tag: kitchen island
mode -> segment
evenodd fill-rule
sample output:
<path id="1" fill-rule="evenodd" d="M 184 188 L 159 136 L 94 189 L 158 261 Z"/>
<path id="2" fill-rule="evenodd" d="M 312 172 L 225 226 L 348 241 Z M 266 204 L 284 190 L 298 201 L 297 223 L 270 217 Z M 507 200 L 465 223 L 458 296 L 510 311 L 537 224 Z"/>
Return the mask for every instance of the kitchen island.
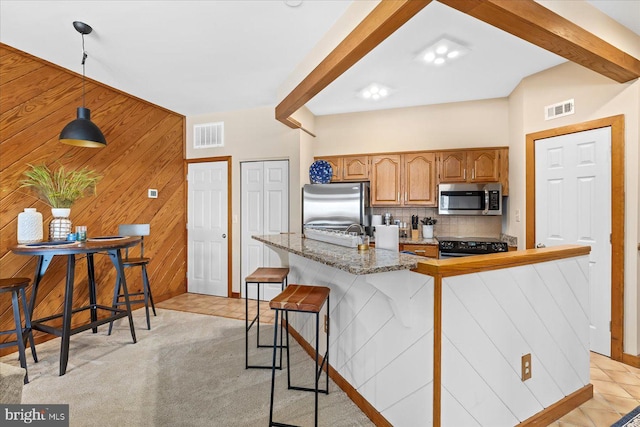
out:
<path id="1" fill-rule="evenodd" d="M 589 381 L 588 260 L 589 247 L 566 246 L 444 260 L 432 260 L 410 255 L 374 249 L 360 253 L 355 249 L 314 241 L 297 234 L 253 236 L 275 249 L 290 270 L 289 283 L 324 285 L 331 289 L 331 310 L 330 359 L 333 378 L 377 425 L 412 426 L 487 426 L 542 425 L 592 397 Z M 314 341 L 314 328 L 307 315 L 289 316 L 294 335 L 305 344 Z M 522 359 L 529 354 L 531 378 L 522 381 Z"/>

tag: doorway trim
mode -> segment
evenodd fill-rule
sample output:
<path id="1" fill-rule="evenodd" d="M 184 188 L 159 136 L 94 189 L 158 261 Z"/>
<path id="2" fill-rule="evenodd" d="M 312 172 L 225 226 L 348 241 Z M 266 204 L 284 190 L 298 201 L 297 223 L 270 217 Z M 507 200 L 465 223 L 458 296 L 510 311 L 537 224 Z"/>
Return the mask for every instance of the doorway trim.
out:
<path id="1" fill-rule="evenodd" d="M 537 132 L 526 135 L 526 249 L 532 249 L 535 245 L 535 141 L 541 139 L 607 127 L 611 127 L 611 220 L 612 224 L 611 237 L 611 359 L 618 361 L 623 361 L 624 349 L 623 345 L 624 329 L 624 227 L 625 217 L 624 208 L 625 204 L 624 183 L 624 153 L 625 149 L 624 132 L 624 114 Z"/>
<path id="2" fill-rule="evenodd" d="M 183 167 L 184 169 L 184 183 L 185 189 L 184 193 L 185 219 L 185 224 L 188 224 L 188 182 L 187 178 L 188 170 L 188 165 L 192 163 L 219 162 L 227 161 L 227 218 L 232 218 L 232 156 L 220 156 L 218 157 L 212 157 L 192 159 L 185 159 Z M 227 222 L 227 235 L 230 237 L 227 239 L 228 253 L 227 268 L 228 272 L 227 277 L 228 281 L 227 286 L 227 298 L 232 297 L 232 259 L 233 255 L 232 250 L 232 228 Z M 187 247 L 187 263 L 189 258 L 188 247 L 188 236 L 186 233 L 185 238 L 185 247 Z M 185 280 L 186 286 L 188 290 L 188 276 Z"/>

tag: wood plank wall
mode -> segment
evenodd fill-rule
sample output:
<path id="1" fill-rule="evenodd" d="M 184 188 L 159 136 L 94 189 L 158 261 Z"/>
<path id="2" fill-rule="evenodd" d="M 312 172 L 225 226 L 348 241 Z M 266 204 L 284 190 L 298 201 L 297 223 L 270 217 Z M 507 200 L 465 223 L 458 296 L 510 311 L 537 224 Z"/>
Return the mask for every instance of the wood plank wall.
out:
<path id="1" fill-rule="evenodd" d="M 185 135 L 185 117 L 91 80 L 86 81 L 86 105 L 91 111 L 91 117 L 105 135 L 108 145 L 102 149 L 74 147 L 58 142 L 59 133 L 65 125 L 76 117 L 76 108 L 82 105 L 82 76 L 0 43 L 0 277 L 34 277 L 35 257 L 17 256 L 8 249 L 16 244 L 17 216 L 24 208 L 34 207 L 43 214 L 46 240 L 51 216 L 50 208 L 32 196 L 28 190 L 19 188 L 18 182 L 29 164 L 45 163 L 51 167 L 61 164 L 70 169 L 89 167 L 104 176 L 98 185 L 97 196 L 84 198 L 73 204 L 71 216 L 74 225 L 87 225 L 89 236 L 116 235 L 120 223 L 151 223 L 151 234 L 145 241 L 145 254 L 153 259 L 148 268 L 155 303 L 186 291 L 186 228 L 183 150 Z M 34 316 L 38 318 L 62 311 L 66 262 L 62 257 L 55 257 L 41 284 Z M 116 275 L 107 256 L 96 255 L 96 279 L 98 283 L 98 304 L 110 305 Z M 74 307 L 85 305 L 88 300 L 86 282 L 86 260 L 77 256 Z M 10 329 L 12 320 L 10 297 L 0 295 L 0 330 Z M 140 269 L 127 269 L 128 284 L 137 292 L 141 289 Z M 147 199 L 147 188 L 159 189 L 158 199 Z M 87 316 L 77 315 L 73 324 L 86 321 Z M 37 342 L 52 336 L 37 333 Z M 0 353 L 5 354 L 17 350 L 12 347 Z"/>

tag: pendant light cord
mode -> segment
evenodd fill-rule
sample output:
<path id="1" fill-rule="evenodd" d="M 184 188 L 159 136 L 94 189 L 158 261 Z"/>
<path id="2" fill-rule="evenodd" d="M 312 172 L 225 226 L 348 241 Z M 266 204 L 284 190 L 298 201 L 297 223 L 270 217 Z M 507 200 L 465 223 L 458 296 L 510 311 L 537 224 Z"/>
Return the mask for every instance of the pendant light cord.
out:
<path id="1" fill-rule="evenodd" d="M 82 96 L 83 108 L 85 108 L 85 62 L 88 56 L 85 50 L 84 39 L 84 34 L 82 34 L 82 49 L 83 53 L 82 62 L 82 71 L 83 75 L 82 88 Z"/>

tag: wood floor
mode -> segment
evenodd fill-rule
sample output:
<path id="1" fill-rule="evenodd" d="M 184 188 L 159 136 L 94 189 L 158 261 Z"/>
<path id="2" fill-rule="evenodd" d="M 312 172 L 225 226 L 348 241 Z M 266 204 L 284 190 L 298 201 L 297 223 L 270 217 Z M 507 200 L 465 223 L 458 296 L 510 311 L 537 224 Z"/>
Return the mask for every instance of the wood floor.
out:
<path id="1" fill-rule="evenodd" d="M 600 427 L 609 426 L 636 407 L 640 405 L 640 369 L 635 368 L 612 360 L 596 353 L 591 353 L 591 382 L 594 387 L 594 397 L 559 420 L 549 425 L 556 427 Z M 205 295 L 185 293 L 157 304 L 158 307 L 244 320 L 245 316 L 245 304 L 244 299 L 223 298 Z M 273 312 L 269 307 L 267 302 L 260 302 L 260 322 L 273 323 Z M 255 313 L 256 301 L 249 300 L 249 315 Z"/>

